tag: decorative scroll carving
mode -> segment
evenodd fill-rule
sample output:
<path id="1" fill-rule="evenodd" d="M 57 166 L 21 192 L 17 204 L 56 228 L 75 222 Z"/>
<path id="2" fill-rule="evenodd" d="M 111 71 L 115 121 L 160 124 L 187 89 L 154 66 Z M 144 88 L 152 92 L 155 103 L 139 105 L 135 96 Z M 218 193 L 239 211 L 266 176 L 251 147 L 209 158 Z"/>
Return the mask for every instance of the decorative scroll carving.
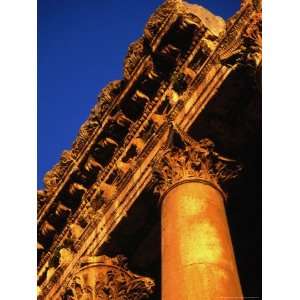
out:
<path id="1" fill-rule="evenodd" d="M 87 185 L 85 181 L 77 180 L 82 186 L 70 185 L 71 194 L 85 193 L 81 205 L 76 212 L 75 216 L 69 219 L 68 224 L 77 218 L 75 226 L 70 226 L 69 231 L 65 228 L 62 232 L 54 232 L 45 222 L 44 232 L 51 235 L 56 234 L 54 238 L 55 243 L 49 251 L 49 245 L 38 245 L 40 252 L 45 252 L 40 265 L 44 266 L 53 254 L 55 247 L 65 239 L 70 232 L 71 237 L 76 242 L 74 247 L 76 251 L 80 248 L 95 226 L 94 212 L 102 213 L 101 207 L 110 205 L 126 182 L 124 179 L 132 177 L 136 168 L 149 152 L 150 146 L 146 144 L 150 138 L 157 137 L 155 132 L 159 126 L 166 122 L 166 116 L 171 109 L 168 119 L 173 120 L 176 115 L 183 107 L 183 101 L 178 93 L 183 93 L 185 89 L 185 84 L 190 84 L 186 71 L 181 69 L 182 65 L 192 52 L 187 52 L 176 63 L 176 68 L 170 73 L 177 75 L 170 79 L 175 79 L 173 86 L 177 92 L 172 89 L 166 94 L 168 107 L 158 113 L 158 109 L 153 109 L 165 93 L 170 80 L 165 73 L 161 74 L 156 62 L 149 57 L 143 66 L 143 70 L 132 86 L 136 91 L 131 90 L 115 103 L 126 81 L 114 81 L 102 90 L 97 103 L 88 119 L 80 129 L 79 134 L 70 152 L 51 170 L 46 179 L 47 183 L 46 190 L 38 192 L 39 207 L 42 207 L 58 188 L 59 183 L 68 178 L 72 179 L 67 181 L 68 186 L 74 180 L 73 171 L 84 172 L 88 177 L 91 173 L 97 182 L 97 188 L 93 181 Z M 196 142 L 181 134 L 185 147 L 173 147 L 157 165 L 155 170 L 158 180 L 157 190 L 162 192 L 170 185 L 177 181 L 190 176 L 194 176 L 219 181 L 225 180 L 235 177 L 238 168 L 234 162 L 221 157 L 214 150 L 213 143 L 207 140 Z M 196 17 L 185 13 L 184 5 L 179 1 L 174 0 L 165 2 L 150 19 L 145 30 L 145 36 L 131 45 L 125 62 L 124 71 L 125 80 L 129 78 L 144 54 L 144 40 L 147 46 L 157 34 L 162 34 L 166 23 L 173 28 L 167 20 L 173 21 L 178 25 L 178 16 L 184 20 L 191 17 L 192 22 L 179 23 L 180 31 L 190 26 L 194 28 L 197 34 L 193 38 L 189 51 L 199 46 L 198 42 L 201 36 L 202 42 L 201 48 L 205 59 L 211 55 L 219 41 L 212 34 L 206 35 L 206 29 Z M 190 78 L 201 79 L 210 69 L 215 62 L 214 55 L 200 72 L 198 67 L 202 65 L 203 59 L 197 65 Z M 129 133 L 124 142 L 115 138 L 119 133 L 115 128 L 107 135 L 107 129 L 111 123 L 130 129 Z M 45 282 L 45 294 L 55 285 L 63 270 L 63 266 L 59 266 L 55 271 L 49 282 Z M 58 206 L 52 204 L 47 213 L 54 209 L 57 214 L 65 218 L 71 211 L 67 204 Z M 250 13 L 242 22 L 243 26 L 239 23 L 233 34 L 240 33 L 249 21 Z M 135 289 L 140 290 L 140 286 L 146 283 L 142 280 L 131 281 L 130 291 Z M 181 169 L 183 161 L 188 161 L 188 173 L 183 173 Z M 107 178 L 113 167 L 116 174 L 108 184 Z M 67 262 L 70 256 L 68 252 L 62 251 L 62 260 Z M 78 299 L 74 291 L 70 288 L 71 293 L 67 299 Z M 158 81 L 156 89 L 146 83 L 150 81 Z M 88 213 L 86 206 L 91 199 L 92 213 Z M 142 299 L 138 296 L 129 298 L 122 295 L 117 299 Z M 177 49 L 170 47 L 165 49 L 168 55 Z M 136 112 L 138 104 L 142 104 L 141 115 Z M 158 52 L 165 48 L 157 42 Z M 98 144 L 96 148 L 91 143 L 93 137 Z M 174 170 L 168 173 L 166 169 L 175 166 Z M 138 132 L 137 130 L 142 123 L 144 127 Z M 103 123 L 104 127 L 100 135 L 100 127 Z M 78 216 L 82 217 L 82 222 L 78 223 Z M 91 299 L 88 295 L 79 299 Z M 188 87 L 188 93 L 193 92 L 192 88 Z M 137 131 L 137 138 L 131 140 Z M 98 299 L 112 299 L 109 294 L 106 298 Z M 121 106 L 125 98 L 124 110 Z M 126 114 L 135 116 L 130 119 Z M 175 12 L 174 18 L 168 18 Z M 179 39 L 174 39 L 176 46 Z M 137 157 L 143 150 L 142 157 Z M 160 168 L 159 163 L 166 168 Z M 120 180 L 121 186 L 116 185 Z M 95 155 L 96 149 L 100 151 Z M 87 145 L 90 150 L 85 150 Z M 70 196 L 70 201 L 75 200 Z M 196 80 L 193 86 L 197 86 Z M 79 163 L 79 155 L 82 159 Z M 179 45 L 178 51 L 182 50 Z M 126 99 L 130 99 L 130 104 Z"/>
<path id="2" fill-rule="evenodd" d="M 240 35 L 236 34 L 235 38 L 225 47 L 222 50 L 219 55 L 221 62 L 228 65 L 245 64 L 255 68 L 259 65 L 261 61 L 262 37 L 262 26 L 261 22 L 262 20 L 261 11 L 257 12 L 255 12 L 250 19 L 249 24 Z"/>
<path id="3" fill-rule="evenodd" d="M 146 25 L 144 32 L 144 36 L 139 39 L 133 43 L 129 46 L 128 53 L 125 59 L 124 66 L 124 79 L 128 80 L 138 63 L 145 54 L 145 42 L 152 41 L 157 34 L 162 25 L 167 18 L 172 12 L 177 11 L 177 13 L 182 13 L 186 10 L 181 0 L 169 0 L 162 4 L 156 11 L 149 19 Z M 180 24 L 181 28 L 185 30 L 187 26 L 194 25 L 198 27 L 201 22 L 196 16 L 192 14 L 188 14 L 188 18 L 183 19 L 183 22 Z"/>
<path id="4" fill-rule="evenodd" d="M 101 92 L 98 98 L 98 101 L 95 106 L 92 110 L 90 115 L 87 121 L 81 126 L 77 137 L 72 146 L 72 150 L 63 152 L 59 162 L 50 170 L 45 174 L 44 179 L 45 191 L 40 190 L 38 193 L 38 210 L 40 210 L 43 205 L 47 203 L 49 198 L 55 191 L 67 170 L 71 165 L 77 158 L 79 154 L 87 144 L 94 132 L 99 126 L 99 121 L 104 115 L 104 114 L 111 105 L 114 98 L 120 93 L 121 85 L 122 85 L 120 80 L 116 80 L 108 84 Z"/>
<path id="5" fill-rule="evenodd" d="M 76 158 L 85 146 L 88 141 L 92 135 L 94 131 L 98 126 L 99 125 L 97 121 L 88 119 L 86 122 L 85 121 L 81 127 L 80 128 L 77 137 L 72 146 L 72 152 L 74 155 Z"/>
<path id="6" fill-rule="evenodd" d="M 46 190 L 51 191 L 56 188 L 57 185 L 61 179 L 61 178 L 64 173 L 74 160 L 74 159 L 71 152 L 69 151 L 64 151 L 61 157 L 59 162 L 49 171 L 46 174 L 44 178 L 44 183 Z"/>
<path id="7" fill-rule="evenodd" d="M 49 221 L 45 221 L 42 225 L 40 230 L 42 235 L 45 236 L 46 236 L 56 231 L 55 227 L 48 222 Z"/>
<path id="8" fill-rule="evenodd" d="M 129 46 L 127 55 L 124 62 L 124 66 L 123 75 L 126 80 L 129 80 L 131 75 L 133 71 L 137 65 L 141 60 L 145 53 L 144 42 L 144 38 L 142 37 L 133 43 Z"/>
<path id="9" fill-rule="evenodd" d="M 91 116 L 100 119 L 108 109 L 108 108 L 112 106 L 112 102 L 115 97 L 120 93 L 122 85 L 122 81 L 118 80 L 110 82 L 103 90 L 102 88 L 102 90 L 98 97 L 98 100 L 94 108 L 91 113 Z"/>
<path id="10" fill-rule="evenodd" d="M 261 10 L 262 4 L 262 0 L 242 0 L 241 3 L 241 8 L 245 7 L 245 6 L 250 4 L 251 5 L 258 11 Z"/>
<path id="11" fill-rule="evenodd" d="M 154 192 L 162 194 L 177 182 L 191 178 L 198 178 L 213 183 L 218 187 L 220 182 L 225 182 L 236 177 L 241 169 L 241 167 L 233 160 L 223 157 L 215 151 L 215 145 L 210 139 L 206 138 L 199 141 L 195 141 L 184 132 L 177 127 L 171 129 L 170 137 L 177 133 L 180 140 L 180 146 L 171 145 L 161 152 L 158 159 L 153 165 L 153 169 L 155 185 Z"/>
<path id="12" fill-rule="evenodd" d="M 244 51 L 244 61 L 256 67 L 258 66 L 261 60 L 262 38 L 262 17 L 261 12 L 257 12 L 252 18 L 250 22 L 250 24 L 246 29 L 242 36 L 245 48 Z"/>
<path id="13" fill-rule="evenodd" d="M 172 1 L 167 1 L 162 4 L 149 19 L 144 30 L 144 33 L 147 40 L 151 41 L 158 32 L 163 23 L 171 13 L 178 9 L 178 8 L 182 2 L 183 1 L 177 0 L 170 0 Z"/>
<path id="14" fill-rule="evenodd" d="M 47 201 L 47 194 L 45 190 L 38 190 L 37 193 L 37 205 L 38 211 Z"/>
<path id="15" fill-rule="evenodd" d="M 100 185 L 100 189 L 102 198 L 103 198 L 106 203 L 110 201 L 114 196 L 116 194 L 117 188 L 115 184 L 108 184 L 104 182 L 103 181 Z"/>
<path id="16" fill-rule="evenodd" d="M 99 299 L 107 300 L 111 299 L 134 300 L 139 300 L 148 298 L 153 292 L 154 282 L 151 278 L 140 276 L 133 273 L 128 270 L 125 256 L 119 255 L 113 259 L 104 255 L 103 256 L 83 258 L 82 257 L 80 269 L 76 272 L 61 296 L 61 300 L 84 300 Z"/>
<path id="17" fill-rule="evenodd" d="M 71 211 L 71 209 L 70 208 L 66 206 L 61 203 L 58 203 L 58 204 L 55 210 L 55 214 L 60 217 L 68 215 Z"/>

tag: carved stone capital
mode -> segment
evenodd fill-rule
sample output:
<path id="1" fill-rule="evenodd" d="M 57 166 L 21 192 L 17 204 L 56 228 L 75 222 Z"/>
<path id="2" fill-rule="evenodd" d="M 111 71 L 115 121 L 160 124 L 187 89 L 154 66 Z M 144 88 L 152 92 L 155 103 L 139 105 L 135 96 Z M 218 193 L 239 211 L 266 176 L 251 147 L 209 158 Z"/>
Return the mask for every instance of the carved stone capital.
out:
<path id="1" fill-rule="evenodd" d="M 146 299 L 153 293 L 154 281 L 150 278 L 137 275 L 128 270 L 125 257 L 121 255 L 111 258 L 104 255 L 102 256 L 98 256 L 82 258 L 79 270 L 76 272 L 63 293 L 61 297 L 62 300 L 86 300 L 101 299 L 106 300 L 110 299 L 135 300 Z"/>
<path id="2" fill-rule="evenodd" d="M 159 193 L 161 196 L 174 185 L 184 180 L 199 179 L 210 183 L 220 190 L 219 185 L 221 182 L 225 182 L 236 177 L 241 169 L 241 167 L 233 160 L 223 157 L 215 151 L 215 145 L 211 140 L 206 138 L 199 141 L 194 140 L 178 128 L 175 127 L 175 131 L 173 128 L 173 134 L 177 134 L 179 136 L 181 145 L 176 145 L 172 142 L 169 147 L 161 152 L 158 159 L 154 164 L 153 169 L 155 186 L 154 191 Z"/>

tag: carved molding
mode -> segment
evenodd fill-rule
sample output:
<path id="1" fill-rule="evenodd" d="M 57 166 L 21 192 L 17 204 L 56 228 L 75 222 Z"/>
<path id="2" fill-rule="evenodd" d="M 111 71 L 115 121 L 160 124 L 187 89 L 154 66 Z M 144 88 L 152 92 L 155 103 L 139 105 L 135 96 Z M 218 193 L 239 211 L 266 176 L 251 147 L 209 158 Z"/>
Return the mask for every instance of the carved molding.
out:
<path id="1" fill-rule="evenodd" d="M 165 1 L 154 13 L 149 19 L 145 27 L 144 32 L 145 38 L 149 41 L 151 41 L 155 36 L 158 32 L 160 28 L 168 16 L 170 15 L 180 7 L 182 6 L 182 1 L 178 0 L 168 0 L 170 1 Z"/>
<path id="2" fill-rule="evenodd" d="M 170 141 L 171 144 L 161 151 L 158 158 L 153 165 L 154 185 L 154 192 L 158 193 L 162 196 L 167 190 L 180 181 L 195 178 L 201 179 L 209 182 L 213 184 L 218 188 L 220 183 L 236 178 L 241 170 L 241 166 L 237 164 L 234 160 L 223 157 L 215 151 L 215 145 L 210 139 L 206 138 L 199 141 L 195 141 L 184 132 L 177 127 L 175 126 L 171 130 L 170 136 L 176 134 L 179 136 L 182 145 L 179 146 Z"/>
<path id="3" fill-rule="evenodd" d="M 38 191 L 38 210 L 40 210 L 44 204 L 48 203 L 48 200 L 53 194 L 70 166 L 77 160 L 80 153 L 88 143 L 95 130 L 99 127 L 99 123 L 104 116 L 107 109 L 111 106 L 114 99 L 119 93 L 121 89 L 121 81 L 117 80 L 110 83 L 103 89 L 98 97 L 98 100 L 95 106 L 91 111 L 89 118 L 83 124 L 80 128 L 79 132 L 72 146 L 72 150 L 68 151 L 63 151 L 62 155 L 59 162 L 50 170 L 45 174 L 44 181 L 45 189 Z"/>
<path id="4" fill-rule="evenodd" d="M 141 38 L 129 45 L 128 52 L 124 61 L 123 73 L 124 79 L 129 80 L 132 73 L 135 68 L 141 60 L 145 53 L 144 42 L 144 37 L 141 37 Z"/>
<path id="5" fill-rule="evenodd" d="M 74 158 L 71 151 L 63 151 L 60 160 L 51 170 L 47 172 L 44 178 L 44 183 L 47 194 L 51 193 L 52 190 L 56 187 L 59 182 L 61 178 L 61 177 L 74 160 Z"/>
<path id="6" fill-rule="evenodd" d="M 80 267 L 65 287 L 64 291 L 61 296 L 61 300 L 88 300 L 99 299 L 107 300 L 111 299 L 134 300 L 139 300 L 148 298 L 151 293 L 152 295 L 155 284 L 151 278 L 137 275 L 128 270 L 127 263 L 126 264 L 127 259 L 122 255 L 112 258 L 104 255 L 102 256 L 81 258 Z"/>
<path id="7" fill-rule="evenodd" d="M 98 119 L 100 122 L 103 117 L 104 117 L 104 113 L 106 112 L 109 107 L 111 107 L 113 101 L 116 97 L 121 92 L 122 86 L 122 81 L 120 80 L 116 80 L 111 82 L 106 86 L 106 87 L 102 89 L 98 97 L 97 102 L 94 108 L 93 110 L 92 108 L 91 116 Z"/>
<path id="8" fill-rule="evenodd" d="M 245 7 L 246 5 L 250 5 L 254 7 L 257 11 L 261 10 L 262 6 L 262 0 L 242 0 L 241 3 L 241 8 Z"/>
<path id="9" fill-rule="evenodd" d="M 248 2 L 250 1 L 245 1 L 246 4 L 242 5 L 243 10 L 242 14 L 246 16 L 250 14 L 247 24 L 243 30 L 238 33 L 234 29 L 232 33 L 234 37 L 229 43 L 224 43 L 219 55 L 219 58 L 222 63 L 228 65 L 247 65 L 256 68 L 260 65 L 262 57 L 262 15 L 261 10 L 257 11 Z M 235 21 L 239 18 L 241 13 L 239 13 L 233 17 Z"/>
<path id="10" fill-rule="evenodd" d="M 92 110 L 88 119 L 81 127 L 77 137 L 70 151 L 64 151 L 59 162 L 50 170 L 45 174 L 44 181 L 45 188 L 43 192 L 43 197 L 39 193 L 38 198 L 38 211 L 40 212 L 56 192 L 60 185 L 66 177 L 76 165 L 77 161 L 79 161 L 81 154 L 99 128 L 100 124 L 102 124 L 108 110 L 112 105 L 113 100 L 119 95 L 122 89 L 122 81 L 117 80 L 112 82 L 105 87 L 102 91 L 95 106 Z M 150 18 L 145 29 L 145 35 L 131 45 L 125 60 L 124 67 L 124 76 L 125 80 L 129 79 L 138 63 L 145 54 L 144 43 L 146 38 L 149 43 L 149 32 L 151 32 L 151 40 L 157 35 L 159 30 L 170 15 L 176 12 L 178 15 L 185 12 L 184 4 L 178 0 L 174 0 L 172 1 L 167 1 L 160 6 L 157 10 Z M 189 18 L 194 20 L 193 22 L 198 25 L 202 22 L 195 16 L 189 14 Z M 152 69 L 149 76 L 153 76 L 153 71 Z M 147 63 L 151 64 L 151 61 Z"/>
<path id="11" fill-rule="evenodd" d="M 245 62 L 254 66 L 254 67 L 258 67 L 261 61 L 262 52 L 262 15 L 261 11 L 256 13 L 252 16 L 249 26 L 245 29 L 245 31 L 242 36 L 244 48 L 244 57 L 243 57 Z"/>
<path id="12" fill-rule="evenodd" d="M 38 195 L 38 211 L 40 211 L 45 204 L 49 202 L 49 200 L 55 192 L 68 170 L 72 163 L 78 159 L 81 152 L 88 143 L 93 134 L 99 126 L 104 118 L 109 107 L 111 107 L 113 101 L 120 92 L 122 88 L 122 81 L 117 80 L 110 83 L 103 89 L 98 97 L 98 100 L 88 119 L 81 127 L 77 137 L 72 146 L 72 150 L 63 152 L 59 162 L 50 170 L 44 175 L 44 184 L 45 186 L 43 198 Z M 158 8 L 156 12 L 152 15 L 147 23 L 145 30 L 145 36 L 143 36 L 129 47 L 128 53 L 125 59 L 123 72 L 125 80 L 128 80 L 138 63 L 144 55 L 144 48 L 143 44 L 148 31 L 152 33 L 150 41 L 152 40 L 170 13 L 175 10 L 178 5 L 181 1 L 173 0 L 175 1 L 167 1 Z"/>

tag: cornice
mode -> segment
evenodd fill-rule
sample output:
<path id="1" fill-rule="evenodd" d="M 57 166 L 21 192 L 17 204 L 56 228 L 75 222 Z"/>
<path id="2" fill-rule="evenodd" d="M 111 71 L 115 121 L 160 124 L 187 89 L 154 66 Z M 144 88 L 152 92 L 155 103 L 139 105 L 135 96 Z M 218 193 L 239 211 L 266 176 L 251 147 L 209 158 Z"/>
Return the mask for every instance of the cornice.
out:
<path id="1" fill-rule="evenodd" d="M 105 89 L 103 91 L 100 98 L 105 100 L 100 101 L 100 107 L 96 106 L 92 112 L 92 117 L 97 120 L 99 124 L 102 122 L 101 126 L 98 126 L 95 134 L 91 136 L 90 133 L 85 131 L 87 121 L 82 127 L 81 133 L 79 136 L 79 143 L 76 139 L 75 145 L 79 144 L 85 147 L 83 155 L 76 161 L 72 155 L 64 155 L 63 164 L 59 163 L 51 172 L 50 176 L 47 176 L 47 181 L 52 183 L 51 185 L 53 196 L 44 201 L 45 205 L 39 215 L 39 223 L 42 223 L 47 215 L 46 213 L 54 209 L 61 203 L 57 203 L 57 197 L 62 188 L 66 185 L 66 181 L 70 179 L 70 175 L 62 175 L 60 187 L 55 185 L 59 182 L 58 169 L 65 171 L 65 166 L 67 166 L 67 171 L 71 174 L 79 169 L 79 165 L 84 159 L 84 154 L 89 152 L 97 137 L 101 132 L 109 120 L 109 113 L 113 111 L 122 96 L 122 92 L 125 96 L 125 94 L 137 79 L 141 72 L 146 69 L 145 66 L 140 66 L 124 90 L 120 92 L 123 83 L 117 81 L 110 85 Z M 88 190 L 78 184 L 72 186 L 70 190 L 74 193 L 80 192 L 84 194 L 81 205 L 83 207 L 86 203 L 86 198 L 90 198 L 93 193 L 98 188 L 99 182 L 103 181 L 110 174 L 112 169 L 116 163 L 117 159 L 124 151 L 129 151 L 130 143 L 136 135 L 134 132 L 139 129 L 143 131 L 144 127 L 149 125 L 147 119 L 154 112 L 153 108 L 157 109 L 157 103 L 166 92 L 167 88 L 170 83 L 165 82 L 168 84 L 162 84 L 155 97 L 146 106 L 143 117 L 138 120 L 135 124 L 131 124 L 130 132 L 126 137 L 124 142 L 107 167 L 101 170 L 100 178 L 98 175 L 96 184 Z M 178 74 L 182 64 L 190 54 L 189 49 L 186 54 L 178 62 L 174 71 L 174 74 Z M 199 31 L 200 35 L 196 33 L 195 40 L 191 44 L 191 49 L 193 48 L 196 42 L 201 36 L 204 31 Z M 47 195 L 47 188 L 45 191 L 39 192 L 39 196 L 45 200 Z M 159 117 L 149 121 L 151 121 L 154 127 L 160 122 Z M 117 99 L 112 100 L 111 95 L 111 91 L 114 91 L 117 90 Z M 150 57 L 145 57 L 145 65 L 148 65 Z M 178 17 L 176 14 L 173 18 L 172 25 Z M 99 111 L 104 113 L 104 116 L 99 118 Z M 76 218 L 77 211 L 70 221 Z M 68 230 L 65 228 L 62 233 L 66 234 Z M 108 107 L 109 100 L 113 105 Z M 164 29 L 167 31 L 171 24 Z M 54 238 L 59 241 L 61 238 Z M 104 111 L 106 107 L 109 111 Z M 47 259 L 45 255 L 43 259 Z M 53 180 L 50 180 L 51 176 Z"/>

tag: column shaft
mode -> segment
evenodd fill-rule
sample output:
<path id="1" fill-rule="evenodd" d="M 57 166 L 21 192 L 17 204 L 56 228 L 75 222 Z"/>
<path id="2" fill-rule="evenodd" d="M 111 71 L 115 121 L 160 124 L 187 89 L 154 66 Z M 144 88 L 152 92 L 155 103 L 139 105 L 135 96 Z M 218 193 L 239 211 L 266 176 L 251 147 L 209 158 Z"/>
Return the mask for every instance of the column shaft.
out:
<path id="1" fill-rule="evenodd" d="M 223 198 L 220 192 L 210 185 L 195 181 L 189 181 L 178 184 L 167 192 L 163 200 L 162 207 L 162 299 L 167 300 L 203 300 L 230 299 L 226 297 L 234 297 L 234 299 L 243 298 L 239 280 L 229 231 L 223 202 Z"/>

